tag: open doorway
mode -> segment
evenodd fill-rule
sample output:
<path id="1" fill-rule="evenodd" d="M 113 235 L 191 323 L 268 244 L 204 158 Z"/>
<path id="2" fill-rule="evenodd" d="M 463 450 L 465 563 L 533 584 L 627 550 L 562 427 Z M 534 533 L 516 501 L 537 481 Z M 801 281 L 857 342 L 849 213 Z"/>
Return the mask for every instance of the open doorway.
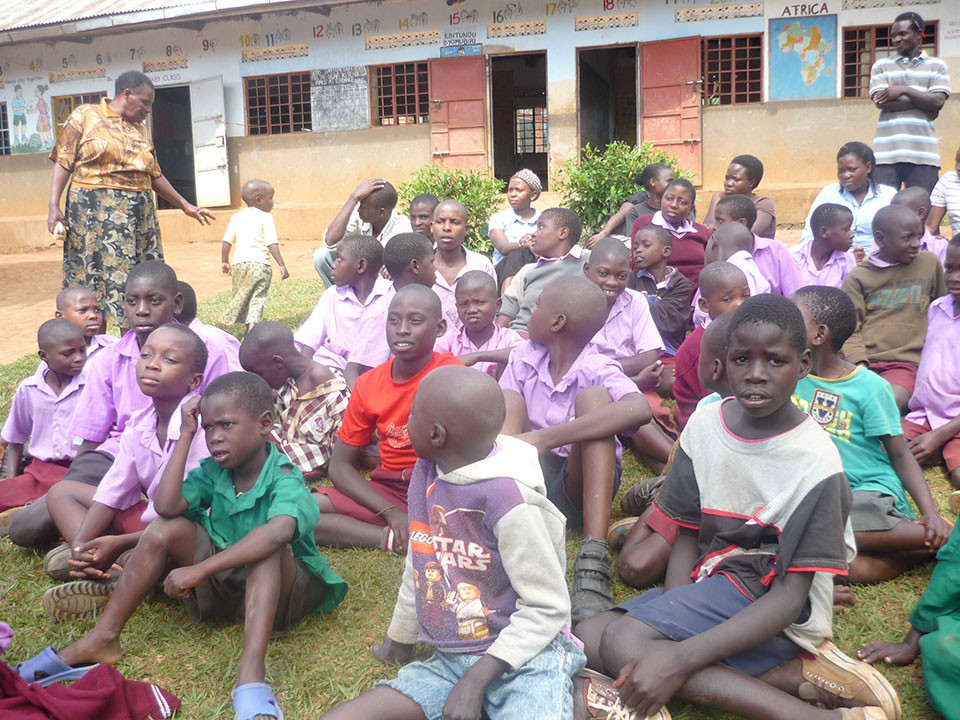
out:
<path id="1" fill-rule="evenodd" d="M 578 109 L 579 145 L 582 149 L 588 142 L 591 146 L 602 149 L 611 142 L 619 141 L 632 145 L 637 143 L 637 45 L 620 46 L 584 49 L 578 50 Z"/>
<path id="2" fill-rule="evenodd" d="M 548 181 L 547 163 L 548 141 L 548 124 L 546 98 L 546 53 L 533 53 L 491 57 L 491 108 L 494 176 L 506 182 L 520 168 L 529 168 L 539 176 L 546 190 Z"/>
<path id="3" fill-rule="evenodd" d="M 156 87 L 155 92 L 155 100 L 151 111 L 152 123 L 152 136 L 160 168 L 173 187 L 190 203 L 195 204 L 197 197 L 194 162 L 194 153 L 192 129 L 192 118 L 189 85 L 170 87 Z M 157 196 L 158 208 L 163 209 L 173 207 L 166 200 Z"/>

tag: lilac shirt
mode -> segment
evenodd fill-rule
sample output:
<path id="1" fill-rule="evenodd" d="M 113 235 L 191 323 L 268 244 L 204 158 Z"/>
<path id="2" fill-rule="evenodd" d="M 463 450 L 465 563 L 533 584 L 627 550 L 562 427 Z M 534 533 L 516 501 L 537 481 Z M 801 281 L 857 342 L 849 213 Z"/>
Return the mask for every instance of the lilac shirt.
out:
<path id="1" fill-rule="evenodd" d="M 754 234 L 754 242 L 753 259 L 760 271 L 770 284 L 770 292 L 785 296 L 789 296 L 802 286 L 799 274 L 795 263 L 791 256 L 790 251 L 784 244 L 774 239 L 766 238 Z"/>
<path id="2" fill-rule="evenodd" d="M 148 523 L 157 517 L 153 503 L 158 484 L 181 433 L 181 405 L 192 396 L 187 394 L 168 421 L 166 443 L 161 447 L 157 437 L 158 415 L 153 405 L 136 413 L 130 418 L 120 438 L 119 449 L 114 462 L 97 487 L 93 500 L 119 511 L 125 510 L 139 503 L 142 492 L 147 495 L 148 506 L 141 516 L 142 522 Z M 186 463 L 185 475 L 198 466 L 201 459 L 210 455 L 202 432 L 197 432 L 191 443 Z"/>
<path id="3" fill-rule="evenodd" d="M 592 343 L 585 346 L 570 368 L 556 385 L 553 381 L 549 369 L 549 353 L 547 347 L 531 340 L 517 346 L 513 351 L 500 381 L 502 390 L 512 390 L 522 395 L 526 403 L 528 417 L 532 429 L 537 430 L 562 424 L 575 419 L 575 400 L 580 391 L 586 387 L 599 386 L 605 388 L 615 402 L 627 395 L 639 392 L 636 385 L 627 377 L 615 361 L 601 354 Z M 562 457 L 569 456 L 570 445 L 554 448 L 551 452 Z M 623 451 L 617 439 L 617 457 L 619 462 Z"/>
<path id="4" fill-rule="evenodd" d="M 648 302 L 642 293 L 626 288 L 616 299 L 610 309 L 605 323 L 591 341 L 601 354 L 613 359 L 628 358 L 650 350 L 664 351 L 664 345 L 650 312 Z"/>
<path id="5" fill-rule="evenodd" d="M 749 252 L 741 250 L 728 257 L 726 261 L 740 269 L 746 277 L 751 296 L 772 292 L 770 283 L 760 270 L 757 264 Z M 708 326 L 710 321 L 708 314 L 702 311 L 699 306 L 699 300 L 701 296 L 699 287 L 693 297 L 691 303 L 693 310 L 692 320 L 694 327 L 698 325 Z"/>
<path id="6" fill-rule="evenodd" d="M 918 424 L 929 423 L 931 429 L 937 429 L 960 415 L 960 380 L 956 368 L 957 348 L 960 348 L 960 314 L 954 316 L 955 300 L 953 296 L 947 295 L 932 302 L 928 309 L 928 328 L 917 373 L 915 388 L 909 403 L 909 413 L 905 419 Z"/>
<path id="7" fill-rule="evenodd" d="M 946 251 L 950 241 L 940 236 L 935 236 L 924 226 L 924 233 L 921 240 L 922 245 L 921 250 L 930 252 L 936 255 L 940 261 L 941 265 L 945 262 Z M 874 253 L 879 249 L 874 241 L 870 249 L 870 253 Z"/>
<path id="8" fill-rule="evenodd" d="M 457 274 L 452 283 L 448 283 L 441 273 L 437 272 L 433 289 L 441 301 L 443 317 L 447 322 L 448 328 L 458 330 L 462 325 L 458 315 L 455 297 L 455 289 L 458 281 L 462 275 L 471 270 L 483 271 L 496 281 L 496 274 L 489 258 L 482 254 L 464 248 L 466 255 L 466 263 Z"/>
<path id="9" fill-rule="evenodd" d="M 201 337 L 210 352 L 211 347 L 216 347 L 220 349 L 225 357 L 229 371 L 243 371 L 238 359 L 240 343 L 234 336 L 217 327 L 205 324 L 195 318 L 187 326 Z"/>
<path id="10" fill-rule="evenodd" d="M 811 253 L 812 242 L 798 245 L 792 248 L 791 253 L 798 270 L 801 286 L 814 285 L 840 288 L 844 279 L 856 266 L 856 261 L 851 253 L 834 250 L 820 270 L 816 268 Z"/>
<path id="11" fill-rule="evenodd" d="M 449 332 L 436 342 L 434 351 L 439 353 L 448 352 L 458 357 L 468 353 L 497 350 L 510 347 L 514 347 L 526 341 L 519 333 L 509 328 L 502 327 L 493 322 L 494 331 L 489 340 L 480 347 L 476 347 L 469 338 L 465 328 L 461 327 L 459 331 L 451 333 Z M 497 363 L 487 362 L 477 362 L 472 367 L 496 378 L 500 367 Z"/>
<path id="12" fill-rule="evenodd" d="M 20 444 L 30 441 L 30 456 L 43 461 L 72 460 L 76 454 L 71 428 L 73 417 L 85 383 L 85 376 L 83 372 L 71 380 L 58 397 L 44 379 L 48 370 L 46 363 L 42 363 L 35 373 L 22 381 L 15 392 L 10 411 L 2 431 L 2 438 L 9 443 Z"/>
<path id="13" fill-rule="evenodd" d="M 349 361 L 368 367 L 375 367 L 389 359 L 390 352 L 385 333 L 385 318 L 389 303 L 393 295 L 391 282 L 379 277 L 364 303 L 359 300 L 352 286 L 334 287 L 324 292 L 310 316 L 295 334 L 295 340 L 316 350 L 314 358 L 317 362 L 343 369 Z"/>

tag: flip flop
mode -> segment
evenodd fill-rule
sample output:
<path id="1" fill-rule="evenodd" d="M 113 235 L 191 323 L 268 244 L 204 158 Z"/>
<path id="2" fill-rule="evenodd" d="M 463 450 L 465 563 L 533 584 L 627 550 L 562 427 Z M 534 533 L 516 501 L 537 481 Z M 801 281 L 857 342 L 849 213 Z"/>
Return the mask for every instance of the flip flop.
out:
<path id="1" fill-rule="evenodd" d="M 74 667 L 65 663 L 51 645 L 34 657 L 16 666 L 15 670 L 27 683 L 39 683 L 43 688 L 55 683 L 76 680 L 84 676 L 99 664 L 83 665 Z"/>
<path id="2" fill-rule="evenodd" d="M 235 713 L 234 720 L 251 720 L 258 716 L 274 717 L 278 720 L 283 720 L 283 714 L 269 685 L 265 683 L 247 683 L 234 688 L 232 695 Z"/>

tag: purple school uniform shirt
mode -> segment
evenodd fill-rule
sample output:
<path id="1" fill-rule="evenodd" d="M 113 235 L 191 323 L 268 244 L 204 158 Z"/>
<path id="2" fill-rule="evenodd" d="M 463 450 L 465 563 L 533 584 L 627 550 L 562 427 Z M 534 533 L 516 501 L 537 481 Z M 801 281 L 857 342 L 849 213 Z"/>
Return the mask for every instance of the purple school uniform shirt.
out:
<path id="1" fill-rule="evenodd" d="M 448 352 L 458 357 L 468 353 L 497 350 L 516 346 L 526 341 L 519 333 L 509 328 L 504 328 L 493 322 L 494 331 L 489 340 L 480 347 L 475 346 L 468 336 L 465 327 L 461 327 L 458 331 L 448 333 L 436 341 L 434 351 L 438 353 Z M 500 366 L 496 363 L 488 362 L 477 362 L 472 367 L 496 378 Z"/>
<path id="2" fill-rule="evenodd" d="M 514 348 L 500 381 L 501 389 L 516 391 L 524 398 L 531 429 L 537 430 L 558 425 L 575 419 L 575 400 L 581 389 L 599 385 L 607 390 L 615 402 L 627 395 L 639 392 L 636 385 L 625 375 L 617 362 L 601 353 L 591 342 L 586 345 L 559 382 L 554 383 L 549 370 L 549 352 L 545 346 L 529 340 Z M 570 445 L 565 445 L 552 449 L 553 454 L 566 458 L 570 452 Z M 619 462 L 623 451 L 617 439 L 617 457 Z"/>
<path id="3" fill-rule="evenodd" d="M 21 444 L 30 441 L 30 456 L 43 461 L 72 460 L 76 454 L 76 447 L 73 441 L 72 422 L 85 382 L 85 373 L 75 376 L 58 396 L 45 380 L 48 369 L 46 363 L 42 363 L 35 373 L 22 381 L 15 392 L 10 411 L 2 431 L 2 438 L 9 443 Z"/>
<path id="4" fill-rule="evenodd" d="M 813 242 L 808 242 L 796 246 L 790 251 L 798 270 L 801 286 L 814 285 L 840 288 L 845 278 L 856 266 L 856 262 L 852 254 L 835 250 L 829 257 L 823 267 L 818 270 L 815 265 L 810 251 Z"/>
<path id="5" fill-rule="evenodd" d="M 797 268 L 788 248 L 782 243 L 774 239 L 761 237 L 755 234 L 754 241 L 753 259 L 757 267 L 770 285 L 770 292 L 785 296 L 789 296 L 802 286 Z"/>
<path id="6" fill-rule="evenodd" d="M 153 502 L 158 484 L 181 433 L 181 405 L 192 396 L 188 395 L 181 402 L 168 421 L 166 442 L 161 446 L 157 436 L 159 417 L 153 405 L 134 414 L 127 424 L 120 438 L 119 450 L 111 467 L 104 476 L 96 490 L 93 500 L 119 511 L 130 508 L 140 501 L 142 493 L 146 495 L 149 504 L 141 516 L 142 522 L 148 523 L 157 517 Z M 192 440 L 186 462 L 185 475 L 198 466 L 201 459 L 210 455 L 202 432 L 197 432 Z"/>
<path id="7" fill-rule="evenodd" d="M 648 302 L 643 294 L 626 288 L 616 299 L 610 308 L 606 322 L 593 338 L 591 343 L 604 355 L 613 359 L 627 358 L 652 350 L 663 351 L 665 347 L 651 315 Z"/>
<path id="8" fill-rule="evenodd" d="M 920 424 L 927 422 L 932 429 L 937 429 L 960 415 L 960 380 L 956 368 L 957 350 L 960 346 L 960 314 L 955 314 L 955 298 L 948 294 L 932 302 L 928 309 L 928 328 L 917 373 L 915 388 L 909 403 L 909 412 L 905 419 Z"/>
<path id="9" fill-rule="evenodd" d="M 743 250 L 735 253 L 727 258 L 727 262 L 739 268 L 746 277 L 751 296 L 767 293 L 771 293 L 771 286 L 767 278 L 763 275 L 753 257 L 749 252 Z M 701 325 L 705 327 L 709 325 L 710 319 L 707 313 L 700 309 L 699 302 L 701 295 L 699 287 L 692 299 L 693 312 L 692 319 L 694 327 Z"/>
<path id="10" fill-rule="evenodd" d="M 464 248 L 466 255 L 466 264 L 460 270 L 452 283 L 448 283 L 438 270 L 433 289 L 441 300 L 442 312 L 449 329 L 458 330 L 462 327 L 457 310 L 455 296 L 455 289 L 458 281 L 467 271 L 476 270 L 484 272 L 496 281 L 496 274 L 489 258 L 482 254 Z"/>
<path id="11" fill-rule="evenodd" d="M 389 359 L 390 352 L 385 333 L 385 318 L 393 292 L 392 283 L 379 277 L 364 303 L 359 300 L 352 286 L 335 287 L 327 290 L 321 296 L 313 312 L 295 334 L 295 340 L 316 350 L 314 358 L 317 362 L 342 369 L 350 362 L 369 367 L 375 367 Z"/>
<path id="12" fill-rule="evenodd" d="M 205 324 L 195 318 L 187 326 L 201 337 L 210 352 L 212 347 L 219 348 L 223 353 L 230 371 L 243 371 L 238 359 L 240 346 L 240 342 L 232 335 L 217 327 Z"/>

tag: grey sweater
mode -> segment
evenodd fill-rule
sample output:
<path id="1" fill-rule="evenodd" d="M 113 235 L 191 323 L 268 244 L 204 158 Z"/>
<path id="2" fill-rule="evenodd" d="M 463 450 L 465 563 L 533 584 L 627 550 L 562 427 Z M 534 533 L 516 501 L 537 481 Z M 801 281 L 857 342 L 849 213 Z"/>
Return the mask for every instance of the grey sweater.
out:
<path id="1" fill-rule="evenodd" d="M 524 265 L 513 279 L 502 297 L 502 306 L 499 314 L 510 318 L 509 328 L 526 332 L 530 315 L 545 287 L 556 278 L 567 276 L 583 276 L 583 268 L 589 258 L 590 252 L 575 244 L 568 254 L 561 258 L 542 258 L 536 262 Z"/>

